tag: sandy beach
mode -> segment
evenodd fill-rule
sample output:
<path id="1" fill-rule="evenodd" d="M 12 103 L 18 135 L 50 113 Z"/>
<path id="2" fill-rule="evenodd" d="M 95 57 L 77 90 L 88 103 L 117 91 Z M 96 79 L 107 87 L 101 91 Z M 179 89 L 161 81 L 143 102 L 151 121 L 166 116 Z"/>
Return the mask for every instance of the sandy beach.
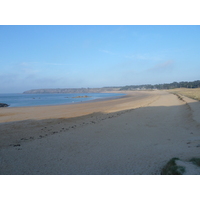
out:
<path id="1" fill-rule="evenodd" d="M 163 167 L 171 158 L 176 157 L 186 161 L 194 157 L 199 157 L 200 153 L 200 102 L 186 97 L 179 98 L 175 95 L 164 91 L 129 91 L 125 97 L 116 99 L 70 105 L 29 107 L 15 108 L 0 108 L 0 174 L 50 174 L 73 175 L 153 175 L 160 174 Z"/>

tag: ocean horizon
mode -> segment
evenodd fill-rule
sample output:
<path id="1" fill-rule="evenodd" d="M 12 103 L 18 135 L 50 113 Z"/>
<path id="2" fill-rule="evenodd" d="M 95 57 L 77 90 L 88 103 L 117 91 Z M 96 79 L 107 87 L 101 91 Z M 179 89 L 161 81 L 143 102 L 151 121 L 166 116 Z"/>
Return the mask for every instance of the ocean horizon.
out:
<path id="1" fill-rule="evenodd" d="M 116 98 L 122 96 L 126 95 L 125 94 L 119 93 L 73 93 L 67 93 L 41 94 L 33 94 L 13 93 L 9 93 L 5 94 L 0 94 L 0 103 L 4 103 L 9 105 L 9 107 L 17 107 L 36 106 L 57 105 L 71 104 L 84 102 L 109 98 Z"/>

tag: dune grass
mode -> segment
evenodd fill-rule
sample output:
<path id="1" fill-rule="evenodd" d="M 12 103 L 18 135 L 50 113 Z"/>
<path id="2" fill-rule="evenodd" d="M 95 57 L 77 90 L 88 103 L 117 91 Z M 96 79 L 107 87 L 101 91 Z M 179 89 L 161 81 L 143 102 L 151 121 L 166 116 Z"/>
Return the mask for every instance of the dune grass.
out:
<path id="1" fill-rule="evenodd" d="M 178 158 L 172 158 L 164 167 L 161 172 L 161 175 L 181 175 L 185 172 L 185 168 L 181 166 L 177 166 L 175 161 L 180 159 Z"/>
<path id="2" fill-rule="evenodd" d="M 200 166 L 200 158 L 193 158 L 189 161 L 198 166 Z"/>
<path id="3" fill-rule="evenodd" d="M 175 89 L 172 89 L 168 91 L 175 94 L 178 94 L 189 97 L 190 98 L 200 101 L 200 88 L 196 88 L 192 89 L 191 87 L 191 89 L 185 88 L 179 88 Z"/>

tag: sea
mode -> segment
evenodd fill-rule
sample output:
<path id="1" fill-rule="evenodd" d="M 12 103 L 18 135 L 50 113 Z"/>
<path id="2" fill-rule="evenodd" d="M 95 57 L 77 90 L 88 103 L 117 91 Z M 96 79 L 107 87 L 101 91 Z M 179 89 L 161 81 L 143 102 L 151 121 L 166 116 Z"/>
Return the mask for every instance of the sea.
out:
<path id="1" fill-rule="evenodd" d="M 9 107 L 15 107 L 34 106 L 54 105 L 56 105 L 73 104 L 78 103 L 95 100 L 99 100 L 113 98 L 117 98 L 122 96 L 126 94 L 116 93 L 75 93 L 71 94 L 66 93 L 52 94 L 23 94 L 17 93 L 15 94 L 0 94 L 0 103 L 5 103 L 9 105 Z M 82 98 L 76 98 L 74 97 L 79 97 L 78 96 Z M 83 96 L 87 96 L 88 97 L 83 97 Z"/>

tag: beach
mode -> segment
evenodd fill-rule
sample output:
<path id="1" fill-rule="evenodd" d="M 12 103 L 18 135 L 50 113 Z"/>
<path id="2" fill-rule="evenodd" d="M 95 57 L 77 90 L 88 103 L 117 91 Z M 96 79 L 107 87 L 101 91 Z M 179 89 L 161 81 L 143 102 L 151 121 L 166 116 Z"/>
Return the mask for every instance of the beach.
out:
<path id="1" fill-rule="evenodd" d="M 28 107 L 14 108 L 0 108 L 0 174 L 20 174 L 41 175 L 45 174 L 62 175 L 159 175 L 163 167 L 171 158 L 176 157 L 186 161 L 194 157 L 198 157 L 200 150 L 200 102 L 183 96 L 179 99 L 178 96 L 165 91 L 155 90 L 157 91 L 126 91 L 126 96 L 120 98 L 69 105 Z"/>

